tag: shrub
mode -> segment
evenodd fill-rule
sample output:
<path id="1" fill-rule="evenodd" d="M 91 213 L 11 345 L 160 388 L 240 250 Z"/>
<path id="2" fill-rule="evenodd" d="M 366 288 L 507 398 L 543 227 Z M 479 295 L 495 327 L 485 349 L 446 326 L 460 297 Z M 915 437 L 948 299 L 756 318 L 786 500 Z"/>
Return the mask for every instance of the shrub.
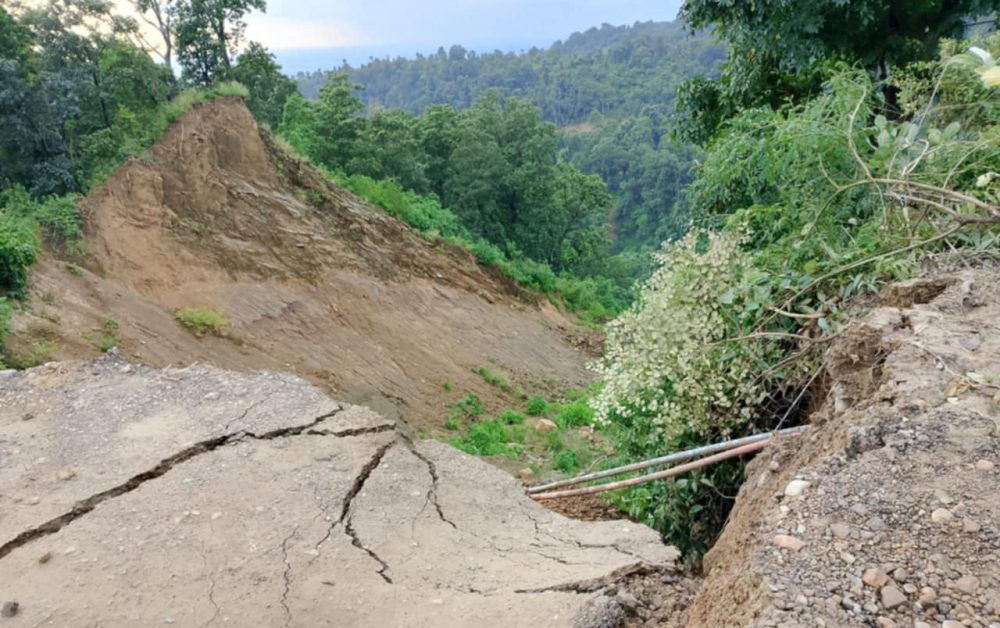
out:
<path id="1" fill-rule="evenodd" d="M 516 425 L 524 423 L 526 419 L 525 415 L 511 409 L 507 409 L 498 417 L 505 425 Z"/>
<path id="2" fill-rule="evenodd" d="M 535 417 L 544 415 L 548 409 L 548 403 L 544 396 L 536 395 L 529 400 L 525 408 L 525 413 L 529 416 Z"/>
<path id="3" fill-rule="evenodd" d="M 554 464 L 555 468 L 565 473 L 570 473 L 578 467 L 578 455 L 576 451 L 572 450 L 563 450 L 555 458 Z"/>
<path id="4" fill-rule="evenodd" d="M 228 321 L 224 316 L 215 310 L 204 308 L 189 308 L 179 310 L 175 312 L 175 318 L 180 324 L 192 330 L 199 335 L 211 334 L 214 335 L 225 335 L 228 329 Z"/>
<path id="5" fill-rule="evenodd" d="M 462 438 L 451 439 L 450 444 L 456 448 L 469 454 L 486 456 L 493 455 L 502 455 L 507 453 L 508 434 L 503 424 L 495 420 L 481 422 L 470 427 L 468 435 Z"/>
<path id="6" fill-rule="evenodd" d="M 556 417 L 555 422 L 564 429 L 569 428 L 590 425 L 593 421 L 595 413 L 586 400 L 578 400 L 562 407 Z"/>
<path id="7" fill-rule="evenodd" d="M 463 413 L 468 419 L 474 419 L 484 414 L 485 410 L 476 394 L 471 393 L 456 405 L 456 409 Z"/>
<path id="8" fill-rule="evenodd" d="M 17 298 L 25 297 L 28 281 L 28 273 L 38 254 L 39 244 L 29 220 L 3 212 L 0 216 L 0 289 L 6 290 L 10 296 Z"/>

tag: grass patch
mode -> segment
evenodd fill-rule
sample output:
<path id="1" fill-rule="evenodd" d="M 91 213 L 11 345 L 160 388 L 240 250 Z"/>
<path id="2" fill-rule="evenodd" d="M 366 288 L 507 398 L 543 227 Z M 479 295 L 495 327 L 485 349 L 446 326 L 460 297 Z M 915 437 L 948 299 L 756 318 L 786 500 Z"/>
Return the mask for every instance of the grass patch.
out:
<path id="1" fill-rule="evenodd" d="M 119 328 L 118 322 L 114 319 L 107 319 L 98 334 L 88 333 L 81 334 L 83 339 L 95 345 L 102 353 L 106 353 L 119 344 L 118 332 Z"/>
<path id="2" fill-rule="evenodd" d="M 525 407 L 525 412 L 528 416 L 537 417 L 545 415 L 549 408 L 549 404 L 544 396 L 536 395 L 529 400 Z"/>
<path id="3" fill-rule="evenodd" d="M 518 443 L 513 442 L 517 437 L 501 422 L 495 419 L 478 423 L 470 427 L 468 434 L 464 437 L 453 438 L 448 442 L 454 447 L 469 454 L 481 456 L 506 455 L 516 459 L 524 449 Z"/>
<path id="4" fill-rule="evenodd" d="M 225 316 L 214 310 L 206 308 L 188 308 L 175 311 L 175 319 L 183 326 L 195 332 L 199 336 L 208 334 L 220 336 L 227 334 L 229 324 Z"/>

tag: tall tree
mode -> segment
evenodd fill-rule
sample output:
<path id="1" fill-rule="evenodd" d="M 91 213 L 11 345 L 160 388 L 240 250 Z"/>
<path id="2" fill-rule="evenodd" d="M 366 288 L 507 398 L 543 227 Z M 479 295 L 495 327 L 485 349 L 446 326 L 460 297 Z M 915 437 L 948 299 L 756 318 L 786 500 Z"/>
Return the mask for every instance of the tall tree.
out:
<path id="1" fill-rule="evenodd" d="M 178 0 L 129 0 L 142 20 L 157 31 L 163 42 L 162 49 L 154 46 L 150 48 L 158 50 L 163 61 L 167 68 L 172 70 L 172 59 L 174 44 L 174 20 L 177 12 Z"/>
<path id="2" fill-rule="evenodd" d="M 174 21 L 177 57 L 183 68 L 187 80 L 192 83 L 207 86 L 217 81 L 229 79 L 232 66 L 231 55 L 235 54 L 241 44 L 246 28 L 245 16 L 253 10 L 266 10 L 266 0 L 178 0 Z"/>
<path id="3" fill-rule="evenodd" d="M 318 141 L 314 148 L 315 156 L 322 164 L 334 169 L 343 169 L 357 153 L 357 144 L 364 121 L 358 116 L 365 108 L 354 92 L 359 90 L 360 86 L 351 82 L 346 73 L 330 73 L 327 83 L 320 91 L 318 100 L 315 105 L 315 131 Z"/>

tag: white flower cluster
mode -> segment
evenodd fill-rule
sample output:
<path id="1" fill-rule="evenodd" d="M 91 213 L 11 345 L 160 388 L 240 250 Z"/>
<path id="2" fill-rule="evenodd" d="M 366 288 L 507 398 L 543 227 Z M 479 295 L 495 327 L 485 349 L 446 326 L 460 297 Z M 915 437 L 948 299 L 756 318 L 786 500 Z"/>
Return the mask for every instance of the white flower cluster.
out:
<path id="1" fill-rule="evenodd" d="M 596 368 L 604 379 L 604 389 L 593 401 L 598 419 L 606 423 L 614 415 L 635 422 L 648 421 L 648 428 L 668 437 L 693 428 L 700 432 L 726 432 L 750 419 L 753 407 L 763 398 L 760 387 L 753 382 L 760 372 L 747 352 L 740 349 L 738 343 L 720 343 L 732 330 L 725 321 L 738 319 L 740 305 L 724 295 L 732 295 L 751 259 L 741 250 L 742 238 L 739 234 L 692 232 L 680 241 L 666 244 L 656 258 L 658 269 L 643 286 L 637 305 L 608 325 L 605 358 Z"/>

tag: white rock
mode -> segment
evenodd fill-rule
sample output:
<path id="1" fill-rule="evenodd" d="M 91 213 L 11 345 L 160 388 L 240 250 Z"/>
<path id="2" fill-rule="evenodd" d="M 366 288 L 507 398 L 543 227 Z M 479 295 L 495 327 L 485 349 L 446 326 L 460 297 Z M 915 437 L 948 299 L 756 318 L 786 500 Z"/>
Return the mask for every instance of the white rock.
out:
<path id="1" fill-rule="evenodd" d="M 791 480 L 785 488 L 784 493 L 786 497 L 800 497 L 803 493 L 810 485 L 809 481 L 801 480 Z"/>
<path id="2" fill-rule="evenodd" d="M 940 508 L 935 510 L 931 514 L 931 520 L 936 523 L 946 523 L 951 522 L 954 518 L 954 516 L 948 509 Z"/>

